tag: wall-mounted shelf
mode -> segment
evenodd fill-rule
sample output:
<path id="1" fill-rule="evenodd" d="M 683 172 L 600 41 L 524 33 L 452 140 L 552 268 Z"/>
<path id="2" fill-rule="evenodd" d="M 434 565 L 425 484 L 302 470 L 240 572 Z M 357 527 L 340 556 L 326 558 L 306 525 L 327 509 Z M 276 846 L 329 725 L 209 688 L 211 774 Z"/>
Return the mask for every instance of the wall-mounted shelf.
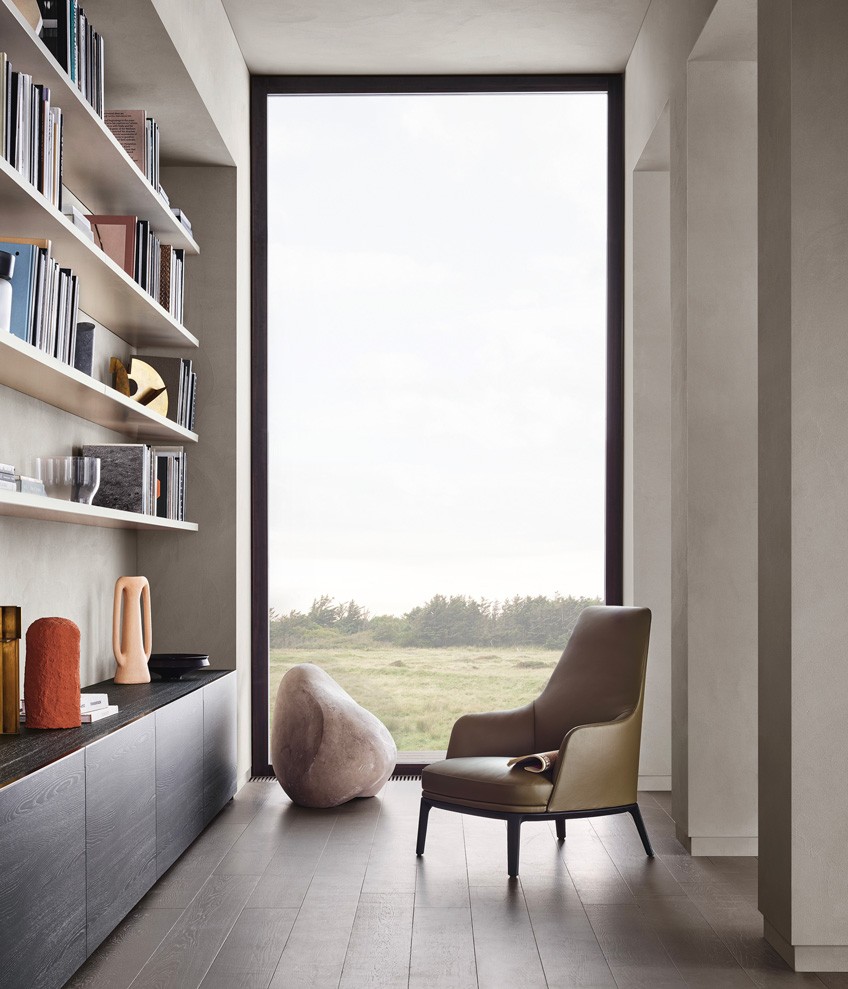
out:
<path id="1" fill-rule="evenodd" d="M 23 494 L 9 491 L 0 491 L 0 516 L 15 517 L 118 529 L 171 532 L 195 532 L 198 528 L 196 523 L 174 521 L 162 518 L 64 501 L 43 496 Z"/>
<path id="2" fill-rule="evenodd" d="M 64 184 L 93 214 L 132 214 L 149 221 L 161 242 L 184 248 L 190 254 L 200 253 L 197 244 L 83 97 L 10 0 L 0 0 L 0 49 L 8 54 L 14 70 L 33 74 L 34 81 L 50 88 L 52 105 L 61 107 L 64 117 Z"/>
<path id="3" fill-rule="evenodd" d="M 134 440 L 164 441 L 170 443 L 193 443 L 198 440 L 197 434 L 182 427 L 171 420 L 138 404 L 108 386 L 44 353 L 8 333 L 0 333 L 0 383 L 48 404 L 120 433 Z"/>
<path id="4" fill-rule="evenodd" d="M 191 334 L 121 268 L 53 206 L 4 159 L 0 156 L 0 239 L 7 236 L 50 239 L 53 245 L 53 256 L 64 266 L 72 267 L 80 279 L 80 308 L 133 346 L 179 347 L 184 349 L 198 346 L 198 339 Z"/>

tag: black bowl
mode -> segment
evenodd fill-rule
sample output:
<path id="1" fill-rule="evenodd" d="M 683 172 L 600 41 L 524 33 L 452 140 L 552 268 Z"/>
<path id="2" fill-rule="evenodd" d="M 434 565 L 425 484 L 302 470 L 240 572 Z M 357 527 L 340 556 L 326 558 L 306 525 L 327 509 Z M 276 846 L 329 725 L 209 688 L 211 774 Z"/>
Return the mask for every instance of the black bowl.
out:
<path id="1" fill-rule="evenodd" d="M 151 654 L 148 664 L 150 671 L 156 673 L 164 680 L 180 680 L 183 674 L 209 666 L 209 654 L 174 653 L 170 654 L 163 653 L 161 654 Z"/>

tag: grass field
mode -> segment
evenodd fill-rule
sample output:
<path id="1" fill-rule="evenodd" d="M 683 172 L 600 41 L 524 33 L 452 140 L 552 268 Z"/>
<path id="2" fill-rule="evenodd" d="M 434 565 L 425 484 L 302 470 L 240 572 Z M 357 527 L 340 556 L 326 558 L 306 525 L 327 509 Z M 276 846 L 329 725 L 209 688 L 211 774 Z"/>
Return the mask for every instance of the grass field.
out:
<path id="1" fill-rule="evenodd" d="M 532 700 L 547 680 L 560 655 L 559 651 L 530 647 L 488 650 L 477 647 L 438 648 L 405 648 L 395 647 L 360 649 L 343 647 L 324 649 L 273 649 L 270 658 L 270 695 L 272 709 L 280 679 L 289 668 L 300 663 L 314 663 L 331 675 L 353 698 L 380 718 L 392 733 L 400 751 L 445 750 L 453 722 L 464 713 L 512 708 Z"/>

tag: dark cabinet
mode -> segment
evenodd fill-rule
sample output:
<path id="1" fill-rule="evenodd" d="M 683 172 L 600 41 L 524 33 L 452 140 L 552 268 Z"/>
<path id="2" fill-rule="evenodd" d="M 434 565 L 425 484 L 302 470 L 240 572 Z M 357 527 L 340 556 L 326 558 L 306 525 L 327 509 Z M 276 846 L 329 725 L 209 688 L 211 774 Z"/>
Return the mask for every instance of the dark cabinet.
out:
<path id="1" fill-rule="evenodd" d="M 0 789 L 0 968 L 1 989 L 50 989 L 63 985 L 86 958 L 85 788 L 85 754 L 81 750 Z"/>
<path id="2" fill-rule="evenodd" d="M 236 680 L 236 674 L 232 673 L 210 683 L 203 689 L 204 807 L 204 824 L 209 822 L 235 794 L 237 785 Z"/>
<path id="3" fill-rule="evenodd" d="M 157 877 L 162 875 L 201 831 L 204 825 L 204 777 L 203 772 L 204 744 L 203 740 L 204 714 L 203 696 L 208 687 L 201 691 L 196 691 L 156 711 L 156 865 Z"/>
<path id="4" fill-rule="evenodd" d="M 236 674 L 212 670 L 192 674 L 179 681 L 119 686 L 110 680 L 86 689 L 107 692 L 120 709 L 116 716 L 79 728 L 51 731 L 23 730 L 15 735 L 0 735 L 0 989 L 60 989 L 235 793 L 236 787 Z"/>
<path id="5" fill-rule="evenodd" d="M 156 879 L 156 766 L 155 717 L 151 714 L 87 746 L 85 752 L 85 785 L 86 803 L 85 826 L 87 914 L 87 952 L 92 952 L 150 888 Z"/>

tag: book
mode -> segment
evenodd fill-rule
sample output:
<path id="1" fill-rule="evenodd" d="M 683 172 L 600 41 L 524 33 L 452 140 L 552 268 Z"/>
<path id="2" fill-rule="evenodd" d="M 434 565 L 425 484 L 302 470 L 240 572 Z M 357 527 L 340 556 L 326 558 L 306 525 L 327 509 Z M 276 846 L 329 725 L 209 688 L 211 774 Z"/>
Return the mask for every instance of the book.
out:
<path id="1" fill-rule="evenodd" d="M 144 110 L 110 110 L 105 113 L 104 120 L 109 129 L 142 173 L 146 175 L 146 115 Z"/>
<path id="2" fill-rule="evenodd" d="M 188 429 L 192 361 L 177 357 L 153 355 L 144 355 L 143 360 L 157 371 L 166 387 L 168 396 L 167 418 Z"/>
<path id="3" fill-rule="evenodd" d="M 102 693 L 90 693 L 92 694 L 81 693 L 80 698 L 80 702 L 81 712 L 84 712 L 109 706 L 108 694 Z"/>
<path id="4" fill-rule="evenodd" d="M 542 773 L 554 767 L 558 756 L 557 750 L 547 752 L 537 753 L 512 758 L 506 763 L 510 767 L 520 767 L 529 772 L 538 773 Z"/>
<path id="5" fill-rule="evenodd" d="M 138 222 L 137 217 L 126 215 L 102 215 L 86 214 L 86 219 L 91 225 L 94 242 L 128 274 L 138 280 L 135 273 L 136 253 L 136 235 Z"/>
<path id="6" fill-rule="evenodd" d="M 77 323 L 74 350 L 73 365 L 75 369 L 90 376 L 93 376 L 93 361 L 95 330 L 95 324 L 88 321 Z"/>
<path id="7" fill-rule="evenodd" d="M 25 342 L 33 342 L 33 313 L 38 250 L 37 242 L 23 243 L 13 239 L 0 240 L 0 250 L 13 254 L 16 258 L 12 279 L 12 302 L 10 328 L 12 334 Z"/>
<path id="8" fill-rule="evenodd" d="M 91 224 L 85 214 L 69 203 L 62 207 L 62 211 L 75 227 L 85 234 L 89 239 L 94 240 L 94 234 L 92 230 Z"/>
<path id="9" fill-rule="evenodd" d="M 144 444 L 93 444 L 82 446 L 82 457 L 98 457 L 101 461 L 100 472 L 100 485 L 91 503 L 100 507 L 143 514 L 151 514 L 150 488 L 150 459 L 149 448 Z"/>
<path id="10" fill-rule="evenodd" d="M 43 496 L 46 494 L 44 482 L 38 479 L 19 474 L 15 482 L 16 490 L 24 494 L 29 494 Z"/>
<path id="11" fill-rule="evenodd" d="M 107 706 L 93 710 L 89 710 L 81 714 L 81 723 L 85 724 L 89 723 L 93 723 L 118 713 L 119 709 L 117 705 L 109 705 Z"/>

